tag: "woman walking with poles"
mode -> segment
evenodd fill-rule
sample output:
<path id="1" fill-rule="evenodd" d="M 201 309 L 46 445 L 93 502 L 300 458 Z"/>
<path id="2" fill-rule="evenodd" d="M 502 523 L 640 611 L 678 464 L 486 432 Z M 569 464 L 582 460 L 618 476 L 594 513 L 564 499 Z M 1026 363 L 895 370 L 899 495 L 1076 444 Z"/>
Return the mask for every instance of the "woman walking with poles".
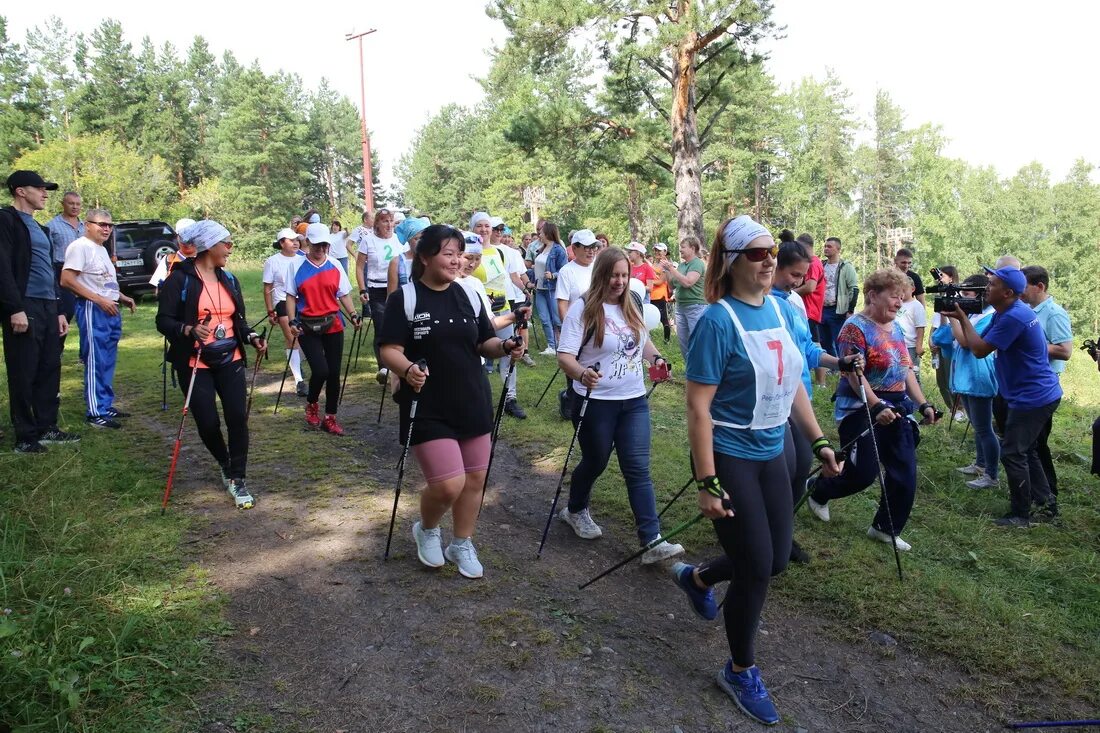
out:
<path id="1" fill-rule="evenodd" d="M 168 358 L 176 372 L 179 384 L 185 395 L 190 391 L 189 405 L 203 443 L 220 467 L 223 484 L 238 508 L 249 509 L 256 502 L 246 486 L 246 468 L 249 444 L 247 420 L 245 344 L 250 344 L 260 353 L 267 349 L 265 341 L 248 326 L 239 282 L 224 269 L 231 247 L 230 231 L 214 220 L 203 220 L 185 229 L 186 242 L 194 247 L 196 255 L 177 264 L 160 288 L 156 328 L 169 340 Z M 228 436 L 228 447 L 221 431 L 215 397 L 220 398 Z"/>
<path id="2" fill-rule="evenodd" d="M 786 421 L 792 416 L 806 436 L 822 436 L 802 381 L 803 359 L 785 325 L 797 316 L 790 305 L 769 295 L 778 250 L 768 230 L 745 215 L 724 222 L 716 235 L 705 280 L 706 298 L 711 304 L 699 319 L 687 357 L 687 421 L 701 512 L 711 519 L 725 555 L 698 568 L 682 565 L 676 581 L 687 592 L 700 615 L 717 615 L 708 587 L 722 580 L 731 580 L 723 613 L 731 658 L 718 674 L 719 685 L 752 720 L 771 725 L 780 720 L 755 664 L 754 639 L 771 577 L 785 569 L 791 549 L 793 519 L 791 486 L 783 453 Z M 827 476 L 839 473 L 833 449 L 823 436 L 811 442 Z"/>
<path id="3" fill-rule="evenodd" d="M 522 358 L 522 339 L 498 339 L 480 298 L 455 282 L 463 270 L 465 241 L 461 232 L 446 225 L 431 225 L 421 233 L 412 270 L 412 280 L 389 297 L 381 335 L 383 364 L 403 379 L 396 398 L 400 406 L 399 443 L 410 442 L 428 485 L 420 499 L 420 519 L 412 526 L 418 557 L 423 565 L 437 569 L 450 559 L 465 578 L 481 578 L 484 572 L 472 542 L 489 458 L 493 413 L 489 382 L 480 358 Z M 440 524 L 448 510 L 453 515 L 453 539 L 444 552 Z M 415 419 L 410 418 L 412 402 L 418 403 Z"/>
<path id="4" fill-rule="evenodd" d="M 287 283 L 292 279 L 300 261 L 300 236 L 291 229 L 285 228 L 280 230 L 273 245 L 277 252 L 265 260 L 262 275 L 264 300 L 271 325 L 280 327 L 287 347 L 285 353 L 289 369 L 293 375 L 298 396 L 307 396 L 308 389 L 301 372 L 301 350 L 298 346 L 295 335 L 290 327 L 286 307 L 286 293 Z"/>
<path id="5" fill-rule="evenodd" d="M 558 347 L 558 364 L 573 382 L 572 419 L 574 426 L 580 426 L 577 438 L 583 454 L 571 477 L 569 503 L 558 515 L 582 540 L 602 537 L 602 529 L 592 520 L 588 505 L 594 482 L 605 470 L 613 448 L 616 452 L 642 547 L 661 537 L 650 467 L 650 415 L 644 380 L 643 358 L 653 364 L 666 363 L 648 336 L 639 304 L 629 291 L 630 264 L 622 249 L 605 249 L 596 257 L 588 293 L 573 303 L 565 315 Z M 684 553 L 682 545 L 659 542 L 641 557 L 642 564 L 650 564 Z M 582 398 L 588 393 L 589 399 L 582 424 L 581 420 Z M 600 363 L 600 372 L 589 367 Z"/>
<path id="6" fill-rule="evenodd" d="M 835 412 L 841 444 L 846 445 L 868 427 L 870 417 L 875 429 L 857 441 L 843 473 L 839 476 L 818 478 L 808 484 L 809 505 L 815 516 L 826 522 L 830 520 L 829 501 L 859 493 L 880 477 L 879 461 L 885 469 L 883 492 L 878 509 L 867 532 L 871 539 L 894 545 L 896 550 L 907 551 L 912 547 L 899 536 L 906 524 L 913 506 L 916 489 L 916 426 L 907 416 L 919 411 L 930 424 L 936 421 L 935 409 L 926 399 L 913 372 L 901 325 L 896 322 L 904 292 L 911 287 L 911 280 L 899 269 L 883 269 L 872 274 L 864 283 L 865 308 L 846 321 L 837 338 L 838 353 L 861 353 L 867 367 L 862 372 L 849 374 L 838 382 Z"/>
<path id="7" fill-rule="evenodd" d="M 344 324 L 340 306 L 357 331 L 361 328 L 361 320 L 350 297 L 351 287 L 348 277 L 336 260 L 328 255 L 331 234 L 323 224 L 309 224 L 306 231 L 308 254 L 300 262 L 286 286 L 287 315 L 310 368 L 310 376 L 305 417 L 307 425 L 311 428 L 321 427 L 323 431 L 342 437 L 345 432 L 336 420 L 340 394 L 340 378 L 344 338 Z M 324 387 L 326 400 L 324 419 L 320 418 L 319 399 Z"/>

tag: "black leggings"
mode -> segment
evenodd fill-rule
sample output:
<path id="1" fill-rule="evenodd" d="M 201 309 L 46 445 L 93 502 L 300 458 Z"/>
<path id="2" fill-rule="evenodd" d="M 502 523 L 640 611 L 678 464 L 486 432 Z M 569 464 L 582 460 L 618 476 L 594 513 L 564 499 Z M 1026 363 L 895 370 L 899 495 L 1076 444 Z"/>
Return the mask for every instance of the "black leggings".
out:
<path id="1" fill-rule="evenodd" d="M 246 409 L 246 367 L 244 359 L 239 359 L 226 366 L 214 369 L 198 369 L 189 407 L 204 445 L 230 478 L 245 479 L 249 440 Z M 191 368 L 186 364 L 175 367 L 179 386 L 186 397 L 191 378 Z M 222 434 L 215 396 L 220 397 L 228 435 L 228 448 Z"/>
<path id="2" fill-rule="evenodd" d="M 724 621 L 733 664 L 742 667 L 754 665 L 754 640 L 771 577 L 785 570 L 790 554 L 793 529 L 793 506 L 786 460 L 783 455 L 764 462 L 737 458 L 715 452 L 714 456 L 716 473 L 722 486 L 731 498 L 736 516 L 713 521 L 715 532 L 726 554 L 700 565 L 699 579 L 709 586 L 725 580 L 730 581 L 724 606 Z"/>
<path id="3" fill-rule="evenodd" d="M 651 303 L 657 307 L 660 315 L 660 320 L 663 326 L 664 340 L 667 342 L 670 338 L 671 333 L 670 328 L 670 324 L 668 315 L 667 300 L 661 299 L 663 300 L 652 300 Z"/>
<path id="4" fill-rule="evenodd" d="M 788 472 L 791 478 L 792 496 L 796 503 L 802 496 L 813 459 L 810 444 L 793 421 L 789 419 L 784 438 L 784 457 L 786 461 Z"/>
<path id="5" fill-rule="evenodd" d="M 299 345 L 306 358 L 310 368 L 309 390 L 307 399 L 309 403 L 318 402 L 322 387 L 325 387 L 326 396 L 325 413 L 335 415 L 338 407 L 340 388 L 340 378 L 344 335 L 343 331 L 318 335 L 305 331 L 299 338 Z"/>

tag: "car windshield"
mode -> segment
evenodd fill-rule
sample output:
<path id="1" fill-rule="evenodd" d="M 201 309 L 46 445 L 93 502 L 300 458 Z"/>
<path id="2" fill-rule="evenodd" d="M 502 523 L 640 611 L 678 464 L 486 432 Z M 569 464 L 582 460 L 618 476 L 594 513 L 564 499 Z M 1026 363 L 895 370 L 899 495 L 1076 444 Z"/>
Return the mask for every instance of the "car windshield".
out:
<path id="1" fill-rule="evenodd" d="M 123 224 L 118 226 L 115 231 L 115 244 L 117 249 L 123 249 L 142 246 L 158 240 L 174 240 L 174 234 L 170 227 L 162 223 L 148 223 L 146 224 Z"/>

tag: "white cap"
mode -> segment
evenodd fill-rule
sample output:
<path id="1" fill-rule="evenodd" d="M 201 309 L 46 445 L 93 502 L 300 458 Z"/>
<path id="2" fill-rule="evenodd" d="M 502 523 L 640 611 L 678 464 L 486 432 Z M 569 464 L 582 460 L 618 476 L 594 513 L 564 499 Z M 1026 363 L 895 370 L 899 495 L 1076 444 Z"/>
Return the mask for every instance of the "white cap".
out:
<path id="1" fill-rule="evenodd" d="M 660 242 L 653 245 L 655 250 L 665 251 L 669 250 L 667 244 Z"/>
<path id="2" fill-rule="evenodd" d="M 645 256 L 646 250 L 645 246 L 638 242 L 632 240 L 625 248 L 626 251 L 633 251 L 638 252 Z"/>
<path id="3" fill-rule="evenodd" d="M 196 223 L 194 219 L 188 218 L 180 218 L 176 223 L 174 228 L 178 237 L 182 232 L 183 230 L 192 225 Z"/>
<path id="4" fill-rule="evenodd" d="M 280 230 L 276 237 L 276 242 L 286 239 L 294 240 L 298 238 L 299 235 L 291 228 L 287 227 Z"/>
<path id="5" fill-rule="evenodd" d="M 393 211 L 393 217 L 395 224 L 405 220 L 407 216 L 403 212 L 399 211 Z"/>
<path id="6" fill-rule="evenodd" d="M 331 245 L 332 241 L 331 234 L 327 226 L 320 223 L 316 223 L 307 225 L 305 236 L 308 241 L 312 244 L 322 244 Z"/>
<path id="7" fill-rule="evenodd" d="M 491 217 L 489 221 L 490 225 L 494 229 L 498 227 L 504 226 L 504 220 L 499 217 Z"/>
<path id="8" fill-rule="evenodd" d="M 598 242 L 593 232 L 588 229 L 582 229 L 573 233 L 570 240 L 571 244 L 578 244 L 582 246 L 591 246 L 597 244 Z"/>

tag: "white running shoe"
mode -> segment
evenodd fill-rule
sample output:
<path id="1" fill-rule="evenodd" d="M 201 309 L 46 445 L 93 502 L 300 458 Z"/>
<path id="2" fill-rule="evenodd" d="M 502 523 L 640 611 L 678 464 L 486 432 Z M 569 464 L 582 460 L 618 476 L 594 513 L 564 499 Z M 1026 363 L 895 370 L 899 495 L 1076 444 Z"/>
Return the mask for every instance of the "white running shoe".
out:
<path id="1" fill-rule="evenodd" d="M 478 559 L 475 548 L 470 538 L 460 540 L 455 539 L 448 546 L 444 552 L 446 559 L 456 564 L 460 575 L 470 579 L 483 578 L 483 567 Z"/>
<path id="2" fill-rule="evenodd" d="M 999 484 L 998 480 L 992 478 L 987 474 L 983 473 L 976 478 L 977 479 L 965 482 L 967 486 L 973 489 L 997 488 Z"/>
<path id="3" fill-rule="evenodd" d="M 417 521 L 413 526 L 412 533 L 417 546 L 418 558 L 423 565 L 434 568 L 442 567 L 445 563 L 441 542 L 441 528 L 422 529 L 421 522 Z"/>
<path id="4" fill-rule="evenodd" d="M 558 516 L 560 520 L 566 523 L 573 529 L 577 536 L 583 539 L 595 539 L 602 536 L 602 530 L 592 519 L 588 508 L 583 509 L 582 511 L 575 514 L 571 513 L 567 507 L 562 509 Z"/>
<path id="5" fill-rule="evenodd" d="M 891 544 L 891 538 L 888 533 L 882 532 L 872 526 L 868 528 L 867 537 L 887 544 Z M 911 545 L 904 541 L 898 536 L 895 537 L 896 547 L 899 551 L 907 551 L 911 550 Z"/>
<path id="6" fill-rule="evenodd" d="M 548 347 L 539 353 L 544 356 L 555 356 L 557 352 L 553 348 L 548 346 Z"/>
<path id="7" fill-rule="evenodd" d="M 227 489 L 227 493 L 234 499 L 235 505 L 238 509 L 249 509 L 253 508 L 255 501 L 249 492 L 246 487 L 246 483 L 244 479 L 229 479 Z"/>
<path id="8" fill-rule="evenodd" d="M 961 423 L 966 421 L 967 417 L 965 413 L 961 411 L 956 411 L 953 418 L 955 422 Z"/>
<path id="9" fill-rule="evenodd" d="M 956 468 L 959 473 L 972 476 L 979 476 L 984 474 L 984 469 L 976 464 L 971 464 L 967 466 Z"/>
<path id="10" fill-rule="evenodd" d="M 819 504 L 811 497 L 807 497 L 807 503 L 814 515 L 820 520 L 824 522 L 830 522 L 830 511 L 827 504 Z"/>
<path id="11" fill-rule="evenodd" d="M 664 540 L 644 553 L 641 558 L 642 565 L 649 565 L 683 554 L 684 550 L 683 546 L 679 544 L 671 544 Z"/>

